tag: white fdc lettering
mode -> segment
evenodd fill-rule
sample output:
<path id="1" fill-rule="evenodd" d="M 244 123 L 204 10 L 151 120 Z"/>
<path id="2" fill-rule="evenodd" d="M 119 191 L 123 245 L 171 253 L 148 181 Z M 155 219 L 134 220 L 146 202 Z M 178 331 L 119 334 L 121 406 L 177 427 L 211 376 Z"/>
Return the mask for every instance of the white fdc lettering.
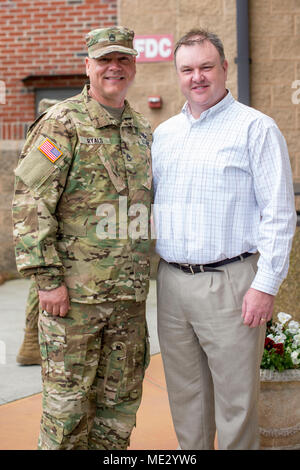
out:
<path id="1" fill-rule="evenodd" d="M 158 47 L 160 56 L 164 58 L 166 58 L 170 56 L 172 51 L 172 45 L 170 40 L 168 39 L 170 38 L 163 38 L 159 41 L 159 45 Z"/>
<path id="2" fill-rule="evenodd" d="M 136 37 L 134 41 L 134 47 L 138 53 L 137 60 L 142 61 L 158 61 L 171 60 L 172 56 L 172 39 L 169 37 L 157 37 Z"/>
<path id="3" fill-rule="evenodd" d="M 148 58 L 153 58 L 157 57 L 158 53 L 158 44 L 156 39 L 152 38 L 148 38 L 147 40 L 146 38 L 145 51 L 145 57 Z"/>

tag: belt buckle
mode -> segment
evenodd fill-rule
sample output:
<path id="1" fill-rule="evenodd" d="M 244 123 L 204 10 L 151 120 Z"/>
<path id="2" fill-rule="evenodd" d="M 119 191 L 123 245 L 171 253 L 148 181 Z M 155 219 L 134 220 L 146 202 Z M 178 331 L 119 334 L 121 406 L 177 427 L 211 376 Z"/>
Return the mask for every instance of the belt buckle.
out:
<path id="1" fill-rule="evenodd" d="M 190 270 L 191 274 L 195 275 L 194 271 L 193 270 L 192 265 L 187 263 L 181 263 L 180 265 L 179 263 L 180 270 L 184 272 L 185 272 L 183 268 L 186 268 Z"/>

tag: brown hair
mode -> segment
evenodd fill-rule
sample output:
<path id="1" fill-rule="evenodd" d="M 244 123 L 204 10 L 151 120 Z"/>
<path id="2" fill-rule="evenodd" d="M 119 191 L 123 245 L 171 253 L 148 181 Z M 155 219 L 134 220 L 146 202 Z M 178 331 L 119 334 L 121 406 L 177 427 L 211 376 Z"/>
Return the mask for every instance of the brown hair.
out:
<path id="1" fill-rule="evenodd" d="M 214 33 L 211 32 L 204 29 L 192 29 L 177 41 L 174 51 L 174 59 L 176 65 L 176 56 L 178 49 L 182 46 L 191 46 L 198 43 L 199 44 L 206 40 L 210 42 L 215 46 L 219 53 L 222 64 L 225 59 L 224 48 L 223 44 L 219 37 Z"/>

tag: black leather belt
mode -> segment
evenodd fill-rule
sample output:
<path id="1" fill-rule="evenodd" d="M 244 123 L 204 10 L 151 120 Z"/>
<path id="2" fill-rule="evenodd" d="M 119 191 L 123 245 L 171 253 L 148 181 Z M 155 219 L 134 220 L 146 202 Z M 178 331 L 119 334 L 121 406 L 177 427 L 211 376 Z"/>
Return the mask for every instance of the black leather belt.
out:
<path id="1" fill-rule="evenodd" d="M 170 262 L 169 264 L 181 270 L 186 273 L 191 274 L 196 274 L 202 272 L 219 272 L 223 271 L 215 268 L 234 262 L 239 261 L 240 261 L 254 254 L 255 253 L 251 253 L 247 252 L 240 255 L 230 259 L 226 259 L 218 262 L 202 265 L 196 264 L 183 264 Z"/>

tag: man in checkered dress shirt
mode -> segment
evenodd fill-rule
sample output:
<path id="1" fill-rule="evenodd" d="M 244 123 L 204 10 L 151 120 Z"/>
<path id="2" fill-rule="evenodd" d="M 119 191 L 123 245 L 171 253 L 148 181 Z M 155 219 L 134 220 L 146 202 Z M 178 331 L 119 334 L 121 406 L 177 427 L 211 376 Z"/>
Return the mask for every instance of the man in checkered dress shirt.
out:
<path id="1" fill-rule="evenodd" d="M 175 51 L 176 69 L 182 93 L 188 99 L 181 113 L 164 122 L 155 130 L 152 150 L 155 193 L 154 211 L 158 252 L 162 259 L 158 271 L 158 330 L 172 414 L 177 436 L 182 449 L 212 449 L 217 431 L 219 449 L 259 449 L 257 409 L 259 385 L 259 370 L 264 341 L 266 322 L 271 319 L 274 298 L 288 270 L 289 255 L 296 222 L 291 170 L 286 143 L 274 121 L 269 117 L 236 101 L 225 86 L 228 66 L 221 41 L 216 35 L 202 31 L 191 31 L 178 42 Z"/>

